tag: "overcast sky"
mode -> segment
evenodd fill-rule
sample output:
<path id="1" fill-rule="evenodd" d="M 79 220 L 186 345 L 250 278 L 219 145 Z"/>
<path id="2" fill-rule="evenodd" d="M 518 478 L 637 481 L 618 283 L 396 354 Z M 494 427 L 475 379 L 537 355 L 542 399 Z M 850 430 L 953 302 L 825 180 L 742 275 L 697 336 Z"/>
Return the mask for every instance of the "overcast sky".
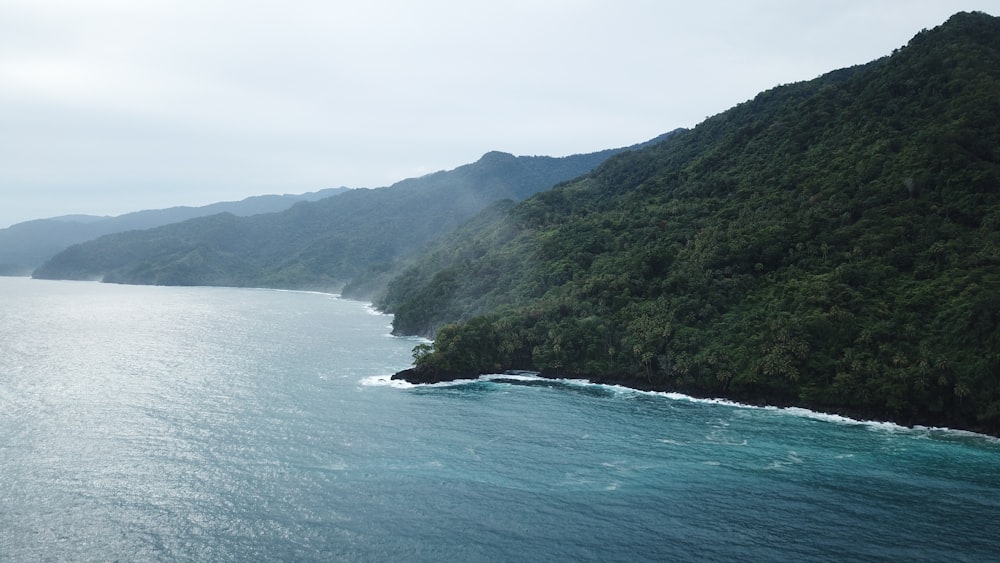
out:
<path id="1" fill-rule="evenodd" d="M 678 127 L 690 127 L 775 85 L 813 78 L 829 70 L 871 61 L 905 44 L 919 29 L 937 26 L 958 10 L 996 12 L 996 0 L 730 0 L 502 0 L 353 0 L 0 0 L 0 227 L 30 219 L 73 213 L 112 215 L 143 209 L 205 204 L 267 193 L 298 193 L 339 186 L 373 187 L 474 161 L 487 151 L 559 156 L 633 144 Z"/>

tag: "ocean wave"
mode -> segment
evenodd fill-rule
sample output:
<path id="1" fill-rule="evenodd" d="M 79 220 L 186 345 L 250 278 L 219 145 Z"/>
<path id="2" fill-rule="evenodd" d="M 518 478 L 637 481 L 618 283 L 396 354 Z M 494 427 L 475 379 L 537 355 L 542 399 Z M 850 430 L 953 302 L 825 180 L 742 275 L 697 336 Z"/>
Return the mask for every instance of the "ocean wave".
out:
<path id="1" fill-rule="evenodd" d="M 531 372 L 515 372 L 507 374 L 489 374 L 481 376 L 479 380 L 503 382 L 508 381 L 552 381 L 551 379 L 545 378 Z"/>
<path id="2" fill-rule="evenodd" d="M 411 335 L 395 335 L 391 334 L 392 325 L 391 324 L 387 327 L 391 330 L 385 336 L 390 338 L 411 341 L 417 343 L 430 344 L 434 342 L 426 337 Z"/>
<path id="3" fill-rule="evenodd" d="M 667 392 L 632 390 L 636 393 L 663 397 L 673 400 L 730 407 L 740 409 L 768 411 L 840 425 L 863 426 L 870 430 L 921 435 L 938 438 L 958 438 L 975 439 L 1000 446 L 1000 438 L 975 432 L 944 427 L 929 427 L 916 425 L 911 427 L 888 421 L 856 419 L 842 415 L 817 411 L 801 407 L 782 407 L 767 405 L 753 405 L 722 398 L 699 398 L 675 392 Z M 625 389 L 617 385 L 607 386 L 608 387 Z"/>
<path id="4" fill-rule="evenodd" d="M 392 317 L 392 314 L 383 312 L 379 310 L 371 303 L 366 303 L 363 309 L 369 314 L 374 316 L 387 317 Z"/>
<path id="5" fill-rule="evenodd" d="M 375 375 L 362 378 L 359 383 L 363 386 L 370 386 L 374 387 L 381 386 L 397 388 L 410 388 L 415 387 L 415 385 L 406 381 L 400 380 L 393 380 L 391 375 Z"/>
<path id="6" fill-rule="evenodd" d="M 291 289 L 271 288 L 247 288 L 264 291 L 271 291 L 285 293 L 306 294 L 326 296 L 338 299 L 342 299 L 341 294 L 335 293 L 312 290 Z"/>
<path id="7" fill-rule="evenodd" d="M 499 384 L 554 382 L 568 386 L 589 387 L 598 387 L 612 392 L 616 395 L 637 395 L 663 397 L 670 400 L 729 407 L 739 409 L 767 411 L 834 424 L 856 426 L 863 426 L 873 431 L 913 434 L 932 438 L 955 439 L 970 439 L 989 444 L 995 447 L 1000 446 L 1000 438 L 970 431 L 953 429 L 945 427 L 930 427 L 917 425 L 910 427 L 887 421 L 856 419 L 837 414 L 817 411 L 801 407 L 786 407 L 753 405 L 722 398 L 706 398 L 696 397 L 676 392 L 652 391 L 639 390 L 615 384 L 596 383 L 586 379 L 542 377 L 535 372 L 525 371 L 502 374 L 485 374 L 476 379 L 465 379 L 439 383 L 418 385 L 422 387 L 445 387 L 487 381 Z M 407 383 L 406 386 L 413 387 L 417 386 Z"/>
<path id="8" fill-rule="evenodd" d="M 799 407 L 761 407 L 763 408 L 792 415 L 831 423 L 849 425 L 861 425 L 876 429 L 890 431 L 906 431 L 912 429 L 895 423 L 883 421 L 855 419 L 841 415 L 821 412 Z"/>
<path id="9" fill-rule="evenodd" d="M 931 427 L 916 425 L 912 428 L 907 430 L 918 433 L 927 438 L 940 439 L 965 442 L 970 440 L 976 443 L 983 443 L 987 444 L 994 449 L 1000 449 L 1000 437 L 992 436 L 965 430 L 955 429 L 944 427 Z"/>
<path id="10" fill-rule="evenodd" d="M 945 427 L 935 427 L 916 425 L 911 427 L 888 421 L 855 419 L 840 415 L 815 411 L 799 407 L 761 407 L 768 410 L 772 410 L 791 415 L 830 423 L 857 426 L 862 426 L 871 431 L 890 433 L 900 433 L 918 437 L 956 441 L 973 441 L 980 444 L 987 444 L 994 448 L 1000 447 L 1000 438 L 976 432 Z"/>
<path id="11" fill-rule="evenodd" d="M 857 419 L 838 414 L 816 411 L 801 407 L 785 407 L 752 405 L 721 398 L 699 398 L 673 392 L 637 391 L 641 393 L 647 393 L 665 397 L 674 400 L 679 400 L 691 402 L 724 406 L 741 409 L 769 411 L 781 414 L 810 419 L 833 424 L 855 426 L 862 426 L 872 431 L 899 433 L 935 438 L 958 439 L 973 439 L 996 446 L 1000 446 L 1000 438 L 970 431 L 953 429 L 945 427 L 929 427 L 916 425 L 911 427 L 888 421 Z"/>
<path id="12" fill-rule="evenodd" d="M 363 386 L 385 386 L 402 389 L 421 388 L 451 387 L 480 382 L 482 380 L 474 379 L 463 379 L 430 384 L 415 384 L 402 380 L 393 380 L 391 375 L 375 375 L 362 378 L 359 383 Z"/>

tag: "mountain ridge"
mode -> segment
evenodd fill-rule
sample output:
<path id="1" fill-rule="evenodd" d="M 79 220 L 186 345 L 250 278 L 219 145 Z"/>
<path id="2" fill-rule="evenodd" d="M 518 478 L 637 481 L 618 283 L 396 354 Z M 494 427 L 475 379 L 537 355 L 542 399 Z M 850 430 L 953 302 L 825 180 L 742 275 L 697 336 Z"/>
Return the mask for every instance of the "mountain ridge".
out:
<path id="1" fill-rule="evenodd" d="M 394 279 L 380 305 L 395 316 L 395 333 L 433 335 L 434 343 L 415 349 L 416 368 L 397 377 L 423 382 L 515 369 L 763 404 L 801 406 L 859 417 L 1000 433 L 1000 98 L 1000 20 L 983 13 L 958 13 L 939 27 L 921 32 L 890 56 L 803 82 L 773 88 L 655 146 L 614 156 L 585 177 L 538 194 L 453 236 Z"/>
<path id="2" fill-rule="evenodd" d="M 383 272 L 369 275 L 365 284 L 353 286 L 353 293 L 377 291 L 385 272 L 394 269 L 393 264 L 434 238 L 454 228 L 494 201 L 505 199 L 519 200 L 590 170 L 611 155 L 629 147 L 563 157 L 518 156 L 492 151 L 473 163 L 401 181 L 384 188 L 352 190 L 333 199 L 298 204 L 282 213 L 239 219 L 217 217 L 192 220 L 148 230 L 108 236 L 63 250 L 32 273 L 38 278 L 98 279 L 110 282 L 173 285 L 221 285 L 319 289 L 338 292 L 349 281 L 374 269 Z"/>
<path id="3" fill-rule="evenodd" d="M 115 216 L 69 215 L 25 221 L 0 230 L 0 275 L 16 275 L 27 276 L 36 268 L 60 251 L 72 245 L 94 239 L 104 235 L 138 229 L 146 229 L 199 217 L 225 212 L 243 216 L 281 211 L 300 201 L 314 201 L 342 193 L 349 188 L 340 187 L 299 194 L 273 194 L 248 197 L 238 201 L 219 202 L 202 206 L 175 206 L 170 208 L 142 210 Z"/>

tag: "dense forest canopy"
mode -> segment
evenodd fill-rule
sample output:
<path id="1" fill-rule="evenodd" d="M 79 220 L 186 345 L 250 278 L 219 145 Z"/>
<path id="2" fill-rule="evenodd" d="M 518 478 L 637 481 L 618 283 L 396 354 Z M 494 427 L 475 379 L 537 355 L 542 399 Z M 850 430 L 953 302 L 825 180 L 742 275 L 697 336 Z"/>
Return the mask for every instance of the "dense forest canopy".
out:
<path id="1" fill-rule="evenodd" d="M 752 401 L 800 405 L 861 416 L 1000 432 L 1000 20 L 982 13 L 959 13 L 934 30 L 924 30 L 890 56 L 861 66 L 835 71 L 811 81 L 777 87 L 654 146 L 617 155 L 587 175 L 520 202 L 495 206 L 436 245 L 392 283 L 380 306 L 395 314 L 395 332 L 434 335 L 435 342 L 415 349 L 417 371 L 447 375 L 523 369 Z"/>

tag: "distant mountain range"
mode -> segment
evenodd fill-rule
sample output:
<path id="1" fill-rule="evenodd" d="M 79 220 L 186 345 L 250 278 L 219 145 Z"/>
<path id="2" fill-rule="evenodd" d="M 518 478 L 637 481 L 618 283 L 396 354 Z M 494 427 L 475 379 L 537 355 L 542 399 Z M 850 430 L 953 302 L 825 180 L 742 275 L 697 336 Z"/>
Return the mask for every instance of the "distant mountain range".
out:
<path id="1" fill-rule="evenodd" d="M 518 156 L 490 151 L 475 163 L 402 181 L 386 188 L 350 190 L 334 198 L 300 203 L 280 213 L 242 217 L 226 214 L 208 216 L 141 231 L 121 232 L 69 247 L 47 261 L 32 274 L 37 278 L 89 279 L 138 284 L 244 286 L 341 290 L 346 283 L 364 275 L 364 283 L 356 283 L 351 290 L 355 296 L 363 296 L 381 286 L 403 260 L 432 240 L 452 230 L 494 202 L 504 199 L 517 201 L 592 170 L 609 157 L 627 149 L 610 149 L 592 153 L 562 157 Z M 647 143 L 660 142 L 668 134 Z"/>
<path id="2" fill-rule="evenodd" d="M 301 201 L 314 201 L 346 192 L 347 188 L 340 187 L 296 195 L 268 195 L 256 196 L 233 202 L 223 202 L 197 207 L 182 206 L 165 209 L 139 211 L 111 217 L 84 215 L 69 215 L 22 222 L 0 230 L 0 275 L 30 275 L 33 270 L 60 251 L 74 244 L 94 239 L 107 234 L 152 228 L 189 219 L 221 213 L 245 216 L 282 211 Z"/>

